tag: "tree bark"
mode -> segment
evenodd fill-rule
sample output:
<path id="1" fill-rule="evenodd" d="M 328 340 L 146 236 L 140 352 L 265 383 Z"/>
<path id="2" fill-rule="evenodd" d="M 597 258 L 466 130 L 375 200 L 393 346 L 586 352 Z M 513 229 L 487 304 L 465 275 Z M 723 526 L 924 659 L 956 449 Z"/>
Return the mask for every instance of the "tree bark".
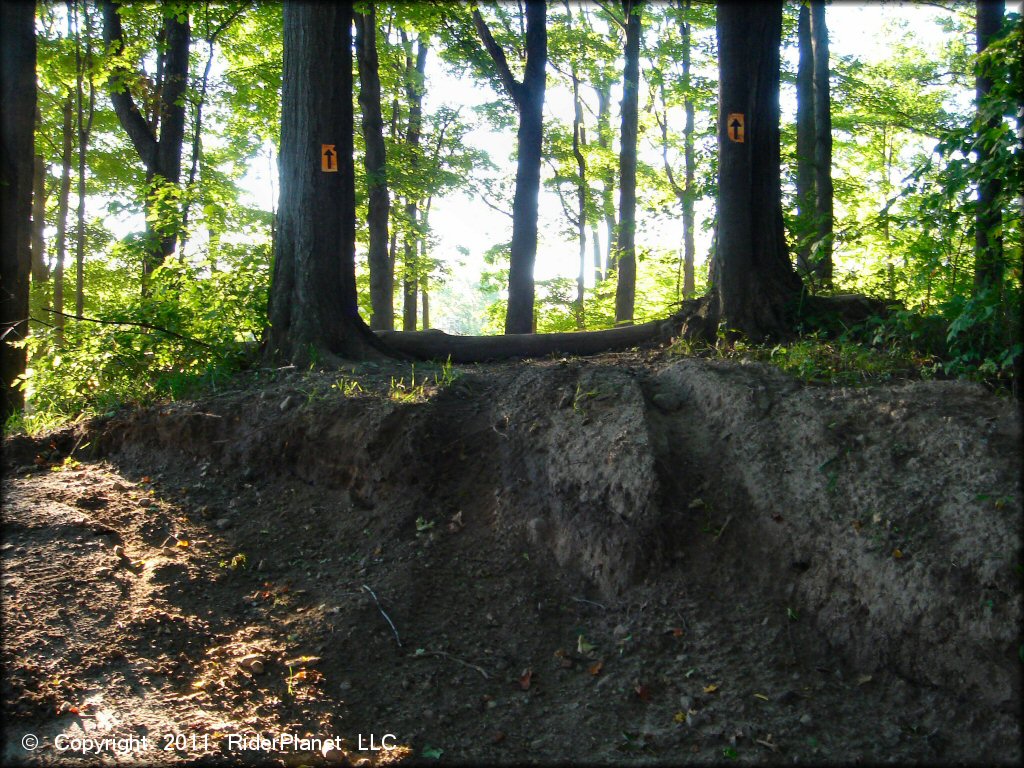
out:
<path id="1" fill-rule="evenodd" d="M 636 221 L 636 182 L 638 127 L 639 70 L 642 0 L 621 0 L 626 26 L 624 61 L 623 96 L 621 105 L 620 161 L 619 166 L 620 188 L 619 221 L 616 254 L 617 285 L 615 311 L 616 324 L 632 324 L 634 314 L 636 274 L 635 235 Z"/>
<path id="2" fill-rule="evenodd" d="M 998 130 L 1002 117 L 997 112 L 985 120 L 983 113 L 983 103 L 993 86 L 993 80 L 983 64 L 979 64 L 976 77 L 976 97 L 978 105 L 978 123 L 979 139 L 976 143 L 976 164 L 981 170 L 978 188 L 975 241 L 975 253 L 976 263 L 974 289 L 976 295 L 988 289 L 1000 290 L 1004 268 L 1003 259 L 1003 243 L 1001 231 L 1002 215 L 999 200 L 1002 189 L 1001 181 L 985 168 L 992 162 L 990 144 L 982 136 L 985 132 Z M 1002 25 L 1005 8 L 1004 0 L 976 0 L 977 27 L 976 34 L 976 50 L 980 56 L 998 37 Z"/>
<path id="3" fill-rule="evenodd" d="M 352 5 L 322 2 L 318 3 L 289 3 L 284 6 L 284 49 L 281 127 L 279 224 L 264 354 L 269 361 L 288 362 L 300 367 L 336 356 L 352 358 L 378 356 L 383 348 L 359 316 L 355 278 L 355 196 L 353 150 Z M 321 170 L 336 163 L 337 171 Z"/>
<path id="4" fill-rule="evenodd" d="M 381 89 L 376 35 L 377 27 L 375 8 L 371 2 L 364 14 L 355 13 L 356 35 L 355 39 L 360 84 L 359 99 L 362 115 L 362 130 L 365 144 L 364 165 L 366 170 L 368 207 L 367 226 L 369 239 L 368 258 L 370 281 L 371 316 L 370 327 L 375 330 L 391 330 L 394 326 L 393 297 L 393 273 L 390 267 L 388 252 L 388 224 L 390 213 L 385 146 L 381 108 Z"/>
<path id="5" fill-rule="evenodd" d="M 0 377 L 3 389 L 0 404 L 0 424 L 24 406 L 24 395 L 16 380 L 25 372 L 26 356 L 24 349 L 12 345 L 28 335 L 29 281 L 31 262 L 31 218 L 34 146 L 34 121 L 36 110 L 36 79 L 35 74 L 36 44 L 34 31 L 35 7 L 33 3 L 0 3 L 0 338 Z"/>
<path id="6" fill-rule="evenodd" d="M 813 280 L 813 264 L 811 258 L 811 247 L 815 230 L 816 206 L 815 161 L 814 59 L 811 35 L 809 6 L 802 3 L 799 10 L 798 31 L 798 41 L 799 55 L 796 84 L 797 106 L 797 146 L 796 193 L 797 219 L 794 231 L 797 253 L 797 267 L 800 274 Z"/>
<path id="7" fill-rule="evenodd" d="M 526 25 L 525 36 L 526 60 L 523 82 L 516 81 L 511 72 L 503 51 L 496 44 L 479 12 L 473 10 L 473 19 L 482 43 L 494 62 L 498 75 L 518 111 L 516 187 L 513 202 L 513 227 L 510 258 L 508 307 L 505 326 L 505 333 L 529 333 L 533 331 L 534 282 L 533 273 L 536 256 L 538 229 L 538 208 L 542 146 L 543 105 L 545 97 L 547 52 L 546 8 L 542 0 L 528 0 L 525 4 Z"/>
<path id="8" fill-rule="evenodd" d="M 83 3 L 83 13 L 86 29 L 86 42 L 84 59 L 81 55 L 81 31 L 76 23 L 76 119 L 78 143 L 78 166 L 77 181 L 78 191 L 76 242 L 76 283 L 75 298 L 76 316 L 80 318 L 84 312 L 84 260 L 87 235 L 86 230 L 86 163 L 88 143 L 93 123 L 95 107 L 95 94 L 92 53 L 92 32 L 87 3 Z M 88 98 L 87 117 L 83 116 L 84 102 L 83 72 L 88 69 L 89 94 Z M 76 22 L 79 18 L 76 11 Z"/>
<path id="9" fill-rule="evenodd" d="M 725 3 L 718 6 L 717 30 L 719 47 L 719 141 L 718 241 L 714 264 L 715 313 L 732 330 L 739 331 L 755 341 L 789 334 L 802 284 L 789 263 L 782 220 L 779 133 L 779 78 L 782 7 L 781 0 L 769 4 Z"/>
<path id="10" fill-rule="evenodd" d="M 833 205 L 831 111 L 830 82 L 829 41 L 825 17 L 825 0 L 810 0 L 810 28 L 814 62 L 813 75 L 815 141 L 814 161 L 815 167 L 816 225 L 816 241 L 814 259 L 814 268 L 819 284 L 826 286 L 831 284 L 833 269 L 833 235 L 834 222 Z"/>

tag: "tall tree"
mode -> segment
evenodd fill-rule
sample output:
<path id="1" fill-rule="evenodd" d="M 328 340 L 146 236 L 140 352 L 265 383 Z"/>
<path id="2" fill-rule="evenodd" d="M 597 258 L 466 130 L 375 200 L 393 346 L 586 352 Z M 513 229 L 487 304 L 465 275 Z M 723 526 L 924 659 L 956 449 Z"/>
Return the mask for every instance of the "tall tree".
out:
<path id="1" fill-rule="evenodd" d="M 36 95 L 34 13 L 34 3 L 0 3 L 0 377 L 3 389 L 0 404 L 0 420 L 4 421 L 23 406 L 23 393 L 15 381 L 25 372 L 26 356 L 24 348 L 14 346 L 28 335 L 28 322 L 31 222 Z"/>
<path id="2" fill-rule="evenodd" d="M 265 349 L 267 358 L 302 365 L 336 356 L 356 358 L 372 355 L 380 344 L 359 316 L 355 280 L 355 196 L 353 146 L 352 6 L 344 2 L 296 3 L 284 5 L 284 46 L 278 230 Z"/>
<path id="3" fill-rule="evenodd" d="M 813 278 L 813 264 L 811 258 L 811 248 L 816 230 L 815 221 L 816 217 L 815 148 L 814 59 L 811 34 L 810 7 L 805 3 L 800 3 L 797 38 L 799 54 L 796 81 L 797 111 L 796 120 L 796 163 L 796 194 L 797 216 L 794 232 L 797 250 L 797 266 L 800 273 L 809 279 Z"/>
<path id="4" fill-rule="evenodd" d="M 694 270 L 695 260 L 694 205 L 696 193 L 695 184 L 696 165 L 695 160 L 695 105 L 691 73 L 692 25 L 688 17 L 691 7 L 691 0 L 684 0 L 683 7 L 684 16 L 681 22 L 683 52 L 682 61 L 682 86 L 684 90 L 684 110 L 685 114 L 684 135 L 684 182 L 682 203 L 684 239 L 683 282 L 682 291 L 684 298 L 692 297 L 695 292 L 695 279 Z"/>
<path id="5" fill-rule="evenodd" d="M 529 333 L 533 331 L 534 282 L 533 273 L 536 256 L 538 232 L 538 210 L 547 52 L 546 7 L 542 0 L 526 0 L 525 5 L 526 26 L 525 33 L 525 68 L 522 82 L 516 80 L 511 71 L 504 50 L 497 44 L 479 10 L 473 9 L 473 20 L 482 43 L 493 61 L 499 79 L 518 112 L 516 187 L 513 202 L 513 227 L 510 258 L 508 307 L 505 328 L 505 333 Z"/>
<path id="6" fill-rule="evenodd" d="M 714 307 L 731 330 L 740 331 L 755 341 L 789 332 L 793 315 L 802 284 L 789 262 L 784 233 L 781 200 L 779 116 L 780 50 L 782 21 L 782 0 L 769 3 L 723 3 L 718 6 L 719 88 L 718 140 L 719 148 L 718 245 L 713 267 Z"/>
<path id="7" fill-rule="evenodd" d="M 810 0 L 810 33 L 814 60 L 813 75 L 815 144 L 814 149 L 815 181 L 816 248 L 814 269 L 820 283 L 826 285 L 831 283 L 833 268 L 832 260 L 834 216 L 833 209 L 832 154 L 832 133 L 829 46 L 829 40 L 825 17 L 825 0 Z"/>
<path id="8" fill-rule="evenodd" d="M 369 239 L 368 260 L 370 279 L 371 316 L 370 327 L 375 330 L 390 330 L 394 328 L 393 305 L 393 274 L 388 253 L 388 220 L 391 212 L 387 181 L 386 154 L 381 106 L 381 88 L 377 47 L 377 22 L 374 4 L 370 2 L 365 12 L 355 14 L 356 35 L 355 40 L 360 84 L 359 96 L 362 118 L 362 129 L 365 147 L 364 164 L 366 172 L 368 205 L 367 226 Z"/>
<path id="9" fill-rule="evenodd" d="M 617 272 L 617 281 L 615 319 L 617 324 L 632 324 L 634 313 L 636 277 L 635 231 L 636 227 L 636 183 L 637 161 L 639 87 L 639 71 L 642 0 L 622 0 L 625 29 L 623 96 L 621 104 L 620 161 L 619 169 L 620 189 L 619 220 L 615 264 Z"/>
<path id="10" fill-rule="evenodd" d="M 65 323 L 64 308 L 64 279 L 67 250 L 67 232 L 74 138 L 73 133 L 74 100 L 70 91 L 64 100 L 62 111 L 62 138 L 61 171 L 58 190 L 55 253 L 54 288 L 54 315 L 58 341 L 62 338 Z"/>
<path id="11" fill-rule="evenodd" d="M 978 107 L 978 126 L 979 138 L 975 145 L 976 163 L 982 170 L 978 187 L 978 194 L 975 235 L 975 293 L 994 288 L 998 290 L 1002 280 L 1003 270 L 1003 245 L 1001 232 L 1002 214 L 999 202 L 1002 184 L 998 177 L 984 170 L 985 166 L 991 163 L 991 140 L 986 138 L 985 133 L 997 134 L 1002 118 L 1001 113 L 984 114 L 984 100 L 993 87 L 993 78 L 982 60 L 977 64 L 976 85 L 976 96 Z M 976 0 L 976 49 L 979 56 L 998 38 L 1002 25 L 1005 8 L 1003 0 Z"/>
<path id="12" fill-rule="evenodd" d="M 141 111 L 129 85 L 139 78 L 123 62 L 121 55 L 126 48 L 119 5 L 111 0 L 102 0 L 104 41 L 114 62 L 108 80 L 110 97 L 121 126 L 128 135 L 146 171 L 147 247 L 143 260 L 144 278 L 175 250 L 181 221 L 175 204 L 167 205 L 167 200 L 176 201 L 181 172 L 181 156 L 184 138 L 186 89 L 188 85 L 190 36 L 189 16 L 179 5 L 165 0 L 160 7 L 164 16 L 159 39 L 163 42 L 158 53 L 158 98 L 153 104 L 150 121 Z"/>
<path id="13" fill-rule="evenodd" d="M 34 154 L 33 163 L 33 172 L 31 250 L 31 280 L 33 284 L 44 283 L 49 280 L 50 275 L 45 253 L 46 247 L 45 234 L 46 188 L 47 168 L 44 155 L 38 151 Z M 37 104 L 35 132 L 39 132 L 41 117 Z"/>
<path id="14" fill-rule="evenodd" d="M 74 16 L 75 24 L 76 93 L 76 120 L 78 147 L 77 191 L 78 195 L 76 238 L 76 266 L 75 315 L 81 319 L 84 312 L 84 265 L 86 238 L 86 186 L 87 148 L 95 112 L 95 89 L 93 72 L 92 31 L 87 3 L 83 1 L 81 15 L 78 9 L 79 4 L 77 0 L 69 8 L 69 19 Z M 88 101 L 84 101 L 84 72 L 88 71 Z M 83 21 L 85 28 L 85 41 L 83 52 L 82 31 Z"/>
<path id="15" fill-rule="evenodd" d="M 401 35 L 405 54 L 405 95 L 410 108 L 406 134 L 406 144 L 409 150 L 410 167 L 414 176 L 421 163 L 422 108 L 425 71 L 429 48 L 421 37 L 413 43 L 402 30 Z M 404 238 L 403 291 L 403 330 L 415 332 L 417 320 L 417 302 L 419 290 L 419 242 L 421 237 L 419 219 L 419 204 L 418 193 L 409 193 L 406 198 L 405 212 L 406 226 Z M 416 51 L 415 59 L 412 54 L 414 47 Z"/>

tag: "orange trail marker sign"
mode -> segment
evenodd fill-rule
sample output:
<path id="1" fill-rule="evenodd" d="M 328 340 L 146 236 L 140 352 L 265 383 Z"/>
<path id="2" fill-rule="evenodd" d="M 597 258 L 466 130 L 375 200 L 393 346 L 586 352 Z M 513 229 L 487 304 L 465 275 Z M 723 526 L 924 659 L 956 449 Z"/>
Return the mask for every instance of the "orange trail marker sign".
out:
<path id="1" fill-rule="evenodd" d="M 727 135 L 731 141 L 737 143 L 744 143 L 745 137 L 745 115 L 742 113 L 730 113 L 726 119 Z"/>
<path id="2" fill-rule="evenodd" d="M 322 144 L 321 155 L 323 172 L 338 172 L 337 154 L 335 150 L 335 145 L 329 144 Z"/>

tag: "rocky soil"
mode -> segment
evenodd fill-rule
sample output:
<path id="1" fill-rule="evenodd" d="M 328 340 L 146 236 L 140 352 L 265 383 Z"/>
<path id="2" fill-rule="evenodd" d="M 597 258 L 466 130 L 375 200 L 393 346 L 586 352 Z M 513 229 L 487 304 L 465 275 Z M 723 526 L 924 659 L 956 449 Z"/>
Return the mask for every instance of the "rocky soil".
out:
<path id="1" fill-rule="evenodd" d="M 676 358 L 657 352 L 452 368 L 369 364 L 333 373 L 252 372 L 216 396 L 123 413 L 34 440 L 17 436 L 4 440 L 3 530 L 3 764 L 45 765 L 141 762 L 152 764 L 616 763 L 657 762 L 1020 764 L 1021 641 L 1021 422 L 1015 404 L 960 382 L 906 382 L 860 388 L 808 387 L 765 365 Z"/>

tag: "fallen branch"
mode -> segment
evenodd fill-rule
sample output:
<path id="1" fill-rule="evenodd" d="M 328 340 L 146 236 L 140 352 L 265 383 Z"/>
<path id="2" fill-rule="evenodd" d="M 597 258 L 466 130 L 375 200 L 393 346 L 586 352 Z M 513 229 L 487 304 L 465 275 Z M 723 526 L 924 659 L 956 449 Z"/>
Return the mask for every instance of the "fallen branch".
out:
<path id="1" fill-rule="evenodd" d="M 399 647 L 402 647 L 398 632 L 394 624 L 389 616 L 383 609 L 377 597 L 371 588 L 366 585 L 362 585 L 362 589 L 366 591 L 370 594 L 377 606 L 380 613 L 384 617 L 394 634 L 397 643 Z"/>

